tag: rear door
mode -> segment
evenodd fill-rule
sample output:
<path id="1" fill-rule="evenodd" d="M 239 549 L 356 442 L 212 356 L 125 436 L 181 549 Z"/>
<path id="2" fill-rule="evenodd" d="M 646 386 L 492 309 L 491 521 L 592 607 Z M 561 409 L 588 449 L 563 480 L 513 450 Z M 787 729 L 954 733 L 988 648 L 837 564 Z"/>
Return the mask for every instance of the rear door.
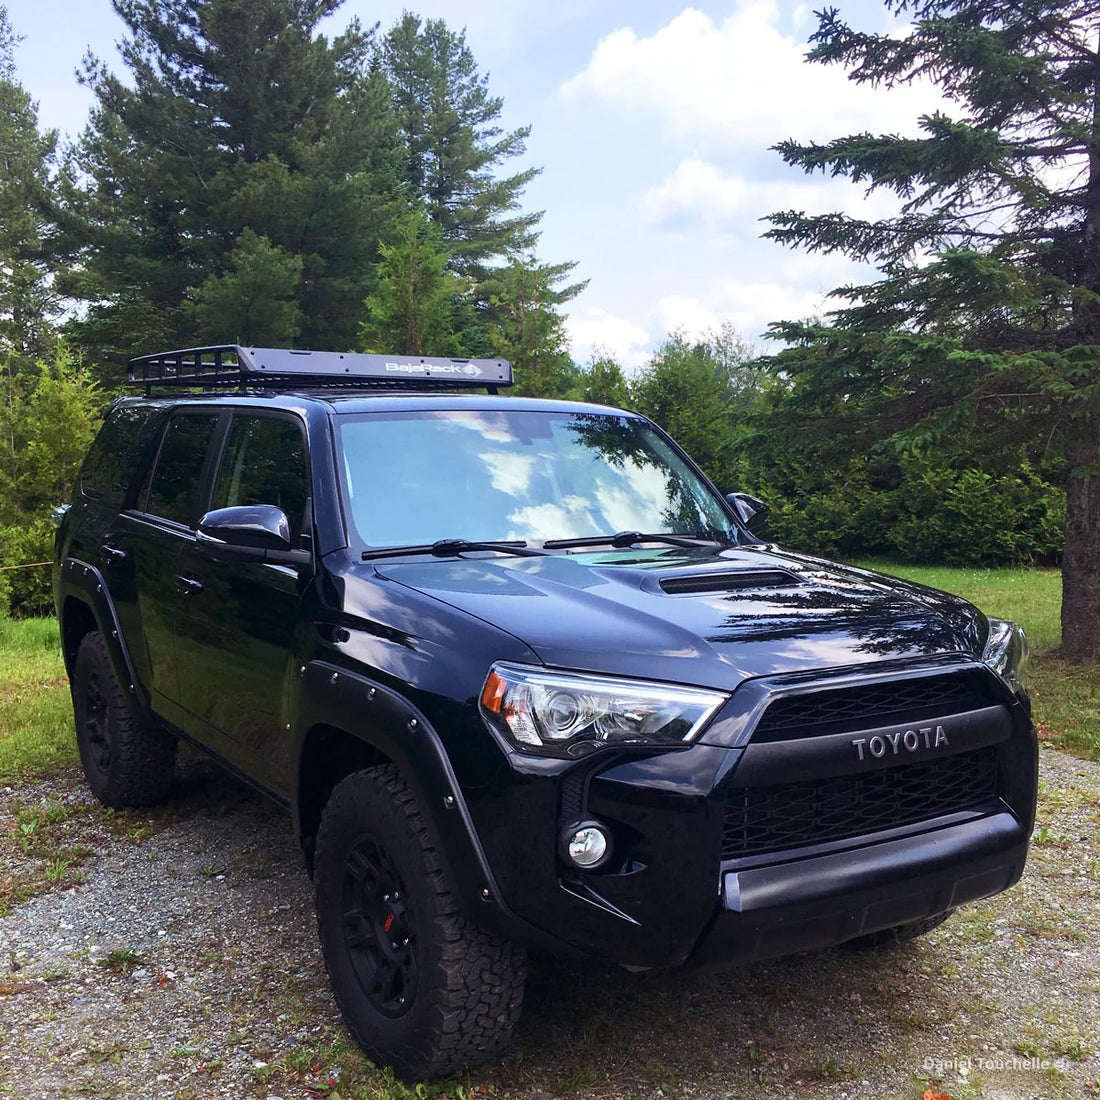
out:
<path id="1" fill-rule="evenodd" d="M 257 562 L 217 561 L 199 544 L 190 541 L 183 551 L 178 571 L 189 586 L 185 607 L 175 626 L 181 701 L 187 712 L 185 729 L 204 742 L 217 737 L 228 760 L 281 796 L 288 795 L 290 766 L 285 728 L 288 678 L 293 675 L 302 597 L 312 570 Z M 242 409 L 234 411 L 213 483 L 210 509 L 252 504 L 276 505 L 287 514 L 295 548 L 312 548 L 313 538 L 305 425 L 291 413 Z"/>
<path id="2" fill-rule="evenodd" d="M 132 507 L 120 513 L 101 541 L 100 554 L 134 660 L 144 678 L 154 710 L 177 725 L 180 690 L 174 633 L 185 593 L 177 565 L 182 550 L 193 543 L 219 421 L 217 409 L 179 409 L 172 413 L 161 438 L 156 460 Z"/>

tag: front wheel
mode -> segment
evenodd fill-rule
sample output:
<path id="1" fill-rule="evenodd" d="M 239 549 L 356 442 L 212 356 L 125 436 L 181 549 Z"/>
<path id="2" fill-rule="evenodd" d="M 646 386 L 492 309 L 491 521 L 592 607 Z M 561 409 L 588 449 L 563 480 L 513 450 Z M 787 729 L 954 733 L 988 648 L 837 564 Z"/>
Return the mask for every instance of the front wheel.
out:
<path id="1" fill-rule="evenodd" d="M 406 1082 L 437 1077 L 489 1060 L 507 1044 L 520 1015 L 526 971 L 524 950 L 510 941 L 487 933 L 462 916 L 431 836 L 412 793 L 396 768 L 389 765 L 352 773 L 336 786 L 325 808 L 317 838 L 314 883 L 321 946 L 333 991 L 351 1033 L 374 1061 L 391 1066 Z"/>

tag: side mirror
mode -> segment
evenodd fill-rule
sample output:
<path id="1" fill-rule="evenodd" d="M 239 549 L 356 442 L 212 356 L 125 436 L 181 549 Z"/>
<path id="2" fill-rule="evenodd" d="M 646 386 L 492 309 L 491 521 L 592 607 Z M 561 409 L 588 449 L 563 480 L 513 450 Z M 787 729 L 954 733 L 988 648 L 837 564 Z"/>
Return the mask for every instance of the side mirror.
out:
<path id="1" fill-rule="evenodd" d="M 767 527 L 767 518 L 770 510 L 767 504 L 752 496 L 744 493 L 735 492 L 727 495 L 726 499 L 736 512 L 749 531 L 759 538 L 764 539 Z"/>
<path id="2" fill-rule="evenodd" d="M 307 564 L 312 559 L 309 551 L 292 549 L 290 524 L 284 510 L 273 505 L 248 505 L 218 509 L 207 513 L 201 518 L 197 533 L 197 542 L 216 559 L 263 561 L 274 564 L 295 565 Z"/>

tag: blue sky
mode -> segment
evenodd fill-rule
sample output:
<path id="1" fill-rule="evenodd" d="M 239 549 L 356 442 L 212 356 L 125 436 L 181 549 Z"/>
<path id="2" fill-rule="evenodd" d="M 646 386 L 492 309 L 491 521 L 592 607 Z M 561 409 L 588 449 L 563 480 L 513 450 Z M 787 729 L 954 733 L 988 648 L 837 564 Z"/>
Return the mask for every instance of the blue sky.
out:
<path id="1" fill-rule="evenodd" d="M 805 64 L 801 59 L 816 22 L 810 5 L 792 0 L 729 0 L 686 5 L 655 0 L 563 0 L 536 4 L 521 0 L 433 0 L 418 5 L 347 0 L 327 28 L 334 34 L 352 18 L 387 29 L 406 7 L 465 29 L 468 43 L 504 107 L 505 126 L 533 126 L 523 164 L 543 167 L 526 192 L 526 207 L 545 211 L 538 257 L 545 262 L 577 261 L 576 275 L 590 286 L 567 310 L 574 355 L 581 361 L 606 350 L 629 367 L 636 366 L 674 329 L 697 335 L 728 321 L 747 339 L 756 342 L 770 321 L 820 313 L 827 290 L 871 274 L 838 257 L 809 256 L 760 239 L 763 216 L 777 209 L 885 213 L 890 202 L 846 183 L 789 170 L 768 147 L 787 137 L 824 141 L 853 131 L 914 132 L 918 115 L 939 103 L 928 87 L 875 91 L 850 84 L 841 70 Z M 1 0 L 22 43 L 15 50 L 19 79 L 39 103 L 41 124 L 75 136 L 86 120 L 91 98 L 73 75 L 87 49 L 118 68 L 115 44 L 124 31 L 108 0 Z M 843 16 L 862 29 L 880 31 L 897 26 L 880 2 L 838 0 Z"/>

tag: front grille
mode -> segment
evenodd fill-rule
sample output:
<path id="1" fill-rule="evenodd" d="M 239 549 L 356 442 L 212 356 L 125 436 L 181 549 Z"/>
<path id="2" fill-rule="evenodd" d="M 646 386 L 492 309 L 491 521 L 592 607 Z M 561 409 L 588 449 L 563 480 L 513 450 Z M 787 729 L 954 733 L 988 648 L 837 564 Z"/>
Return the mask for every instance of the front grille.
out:
<path id="1" fill-rule="evenodd" d="M 820 780 L 727 790 L 722 853 L 725 860 L 851 838 L 952 813 L 986 808 L 997 795 L 997 747 L 992 746 L 971 752 L 961 753 L 924 763 L 899 766 Z"/>
<path id="2" fill-rule="evenodd" d="M 963 712 L 988 706 L 993 702 L 984 688 L 982 676 L 971 672 L 964 672 L 903 679 L 780 697 L 768 706 L 757 725 L 752 737 L 753 742 L 771 742 L 918 721 L 925 718 Z"/>

